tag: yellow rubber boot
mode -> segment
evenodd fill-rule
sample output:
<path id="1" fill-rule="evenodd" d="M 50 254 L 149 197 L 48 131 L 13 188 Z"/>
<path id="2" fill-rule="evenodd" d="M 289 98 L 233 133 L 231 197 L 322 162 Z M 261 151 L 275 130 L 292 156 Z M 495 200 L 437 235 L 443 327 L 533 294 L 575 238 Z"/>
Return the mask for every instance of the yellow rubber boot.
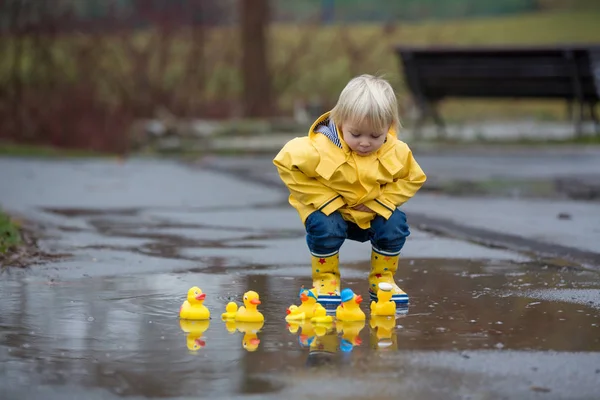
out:
<path id="1" fill-rule="evenodd" d="M 371 270 L 369 276 L 369 293 L 372 301 L 377 301 L 377 291 L 379 283 L 384 282 L 391 284 L 393 286 L 392 291 L 393 292 L 392 299 L 396 304 L 397 307 L 408 304 L 408 296 L 403 290 L 398 287 L 394 280 L 394 276 L 398 268 L 399 255 L 377 250 L 373 248 L 371 255 Z"/>
<path id="2" fill-rule="evenodd" d="M 325 256 L 311 255 L 313 285 L 317 292 L 317 301 L 329 311 L 334 310 L 341 303 L 340 290 L 339 253 Z"/>

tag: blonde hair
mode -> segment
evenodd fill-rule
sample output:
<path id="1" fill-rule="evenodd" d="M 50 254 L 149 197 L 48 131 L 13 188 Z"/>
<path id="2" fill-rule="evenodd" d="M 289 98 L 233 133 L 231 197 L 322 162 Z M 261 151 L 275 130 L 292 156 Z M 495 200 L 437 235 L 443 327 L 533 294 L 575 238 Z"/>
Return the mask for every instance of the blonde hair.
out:
<path id="1" fill-rule="evenodd" d="M 337 103 L 331 111 L 330 116 L 336 124 L 341 125 L 345 122 L 350 121 L 360 123 L 365 121 L 376 130 L 387 130 L 392 126 L 397 132 L 400 127 L 397 99 L 394 91 L 389 82 L 382 78 L 364 74 L 350 80 L 341 93 Z"/>

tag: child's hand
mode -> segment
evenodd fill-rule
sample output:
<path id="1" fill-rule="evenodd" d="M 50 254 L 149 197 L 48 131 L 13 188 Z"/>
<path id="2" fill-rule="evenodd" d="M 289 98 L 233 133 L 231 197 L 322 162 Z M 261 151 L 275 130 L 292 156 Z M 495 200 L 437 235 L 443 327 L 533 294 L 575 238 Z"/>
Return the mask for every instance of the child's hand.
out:
<path id="1" fill-rule="evenodd" d="M 374 212 L 371 209 L 366 206 L 362 204 L 353 207 L 354 210 L 365 212 Z"/>

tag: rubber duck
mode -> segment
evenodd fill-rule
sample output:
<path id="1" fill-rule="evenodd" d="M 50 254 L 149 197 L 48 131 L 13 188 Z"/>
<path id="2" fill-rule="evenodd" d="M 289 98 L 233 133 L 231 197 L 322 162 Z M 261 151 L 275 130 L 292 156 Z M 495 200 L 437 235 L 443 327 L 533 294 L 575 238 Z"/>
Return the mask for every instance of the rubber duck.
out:
<path id="1" fill-rule="evenodd" d="M 249 352 L 256 351 L 260 343 L 260 339 L 258 337 L 258 333 L 262 328 L 264 324 L 264 321 L 256 322 L 250 322 L 236 321 L 237 330 L 242 333 L 244 333 L 242 340 L 242 347 Z"/>
<path id="2" fill-rule="evenodd" d="M 196 351 L 201 349 L 205 347 L 206 345 L 205 341 L 202 338 L 203 333 L 209 328 L 210 322 L 209 320 L 192 320 L 180 319 L 180 326 L 183 331 L 187 333 L 186 342 L 187 348 L 192 351 Z"/>
<path id="3" fill-rule="evenodd" d="M 353 294 L 355 293 L 349 288 L 345 288 L 347 289 L 342 290 L 341 297 L 342 303 L 337 307 L 336 312 L 336 319 L 342 321 L 364 321 L 366 317 L 365 313 L 361 310 L 359 306 L 362 301 L 362 296 Z"/>
<path id="4" fill-rule="evenodd" d="M 235 302 L 229 302 L 226 306 L 226 311 L 220 315 L 223 321 L 231 320 L 250 322 L 259 322 L 264 321 L 264 316 L 257 309 L 257 305 L 261 304 L 258 293 L 254 291 L 249 291 L 245 293 L 243 298 L 244 306 L 239 307 Z"/>
<path id="5" fill-rule="evenodd" d="M 245 293 L 243 298 L 244 306 L 240 307 L 237 312 L 235 318 L 236 321 L 247 322 L 263 322 L 264 318 L 263 314 L 258 311 L 257 306 L 261 304 L 258 293 L 254 291 L 249 291 Z"/>
<path id="6" fill-rule="evenodd" d="M 194 286 L 188 290 L 187 298 L 182 305 L 179 313 L 181 319 L 196 320 L 206 320 L 210 319 L 210 313 L 207 307 L 203 303 L 206 296 L 199 287 Z"/>
<path id="7" fill-rule="evenodd" d="M 302 288 L 299 293 L 299 297 L 301 301 L 301 305 L 299 307 L 300 311 L 305 313 L 305 317 L 309 319 L 313 317 L 316 305 L 321 305 L 317 301 L 318 296 L 315 288 L 308 290 Z"/>
<path id="8" fill-rule="evenodd" d="M 344 352 L 352 351 L 353 348 L 361 345 L 362 341 L 359 336 L 360 332 L 365 326 L 365 321 L 364 320 L 360 321 L 339 321 L 336 325 L 336 330 L 338 333 L 342 333 L 342 336 L 340 344 L 340 350 Z"/>
<path id="9" fill-rule="evenodd" d="M 329 323 L 333 322 L 333 318 L 331 315 L 327 315 L 327 311 L 326 310 L 322 305 L 317 303 L 315 307 L 314 308 L 314 314 L 310 321 L 314 324 L 323 323 Z"/>
<path id="10" fill-rule="evenodd" d="M 396 303 L 392 299 L 393 291 L 392 293 L 393 287 L 391 284 L 384 282 L 380 282 L 378 285 L 377 297 L 378 301 L 372 301 L 370 307 L 371 315 L 380 316 L 394 316 L 396 312 Z"/>
<path id="11" fill-rule="evenodd" d="M 234 302 L 229 302 L 226 306 L 226 312 L 221 315 L 222 319 L 225 320 L 234 320 L 236 316 L 236 314 L 238 310 L 238 305 Z"/>
<path id="12" fill-rule="evenodd" d="M 286 318 L 285 316 L 286 321 L 301 321 L 305 319 L 305 313 L 300 311 L 300 307 L 299 307 L 295 305 L 291 305 L 286 311 L 287 313 Z"/>

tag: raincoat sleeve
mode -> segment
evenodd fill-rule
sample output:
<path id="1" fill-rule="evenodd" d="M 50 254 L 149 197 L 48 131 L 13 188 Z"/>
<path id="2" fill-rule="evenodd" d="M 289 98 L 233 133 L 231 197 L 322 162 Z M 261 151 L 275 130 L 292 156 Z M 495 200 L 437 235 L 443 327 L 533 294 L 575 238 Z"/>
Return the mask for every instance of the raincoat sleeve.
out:
<path id="1" fill-rule="evenodd" d="M 296 138 L 287 143 L 275 158 L 273 162 L 277 168 L 280 177 L 288 188 L 292 197 L 301 204 L 312 207 L 316 210 L 321 210 L 324 214 L 329 215 L 338 209 L 344 206 L 345 202 L 339 194 L 316 179 L 316 168 L 319 162 L 319 157 L 318 153 L 311 144 L 307 142 L 306 138 Z"/>
<path id="2" fill-rule="evenodd" d="M 417 162 L 414 158 L 412 152 L 404 142 L 397 152 L 402 165 L 398 172 L 394 175 L 393 182 L 385 184 L 381 188 L 381 195 L 374 200 L 365 203 L 365 205 L 378 214 L 383 216 L 384 218 L 389 219 L 395 209 L 406 202 L 413 197 L 426 181 L 426 176 Z"/>

